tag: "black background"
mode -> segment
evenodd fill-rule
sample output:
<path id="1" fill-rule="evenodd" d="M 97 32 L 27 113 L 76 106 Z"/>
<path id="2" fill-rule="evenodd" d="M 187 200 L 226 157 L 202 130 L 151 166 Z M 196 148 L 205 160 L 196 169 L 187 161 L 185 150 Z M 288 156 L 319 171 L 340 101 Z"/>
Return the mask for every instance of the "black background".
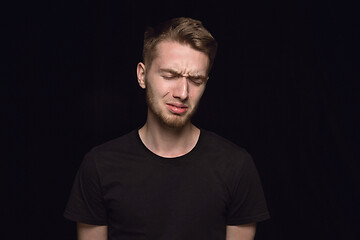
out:
<path id="1" fill-rule="evenodd" d="M 1 164 L 6 202 L 1 211 L 7 224 L 0 230 L 5 239 L 75 239 L 75 224 L 63 218 L 62 214 L 77 170 L 84 154 L 95 146 L 124 134 L 142 125 L 147 117 L 144 93 L 137 84 L 135 69 L 141 58 L 144 27 L 172 17 L 187 16 L 201 20 L 219 42 L 219 49 L 201 105 L 193 121 L 196 125 L 215 132 L 246 148 L 253 156 L 262 180 L 272 219 L 259 224 L 256 239 L 360 239 L 359 226 L 360 183 L 356 163 L 359 159 L 359 56 L 360 28 L 356 5 L 338 1 L 295 1 L 235 2 L 165 1 L 155 2 L 95 0 L 91 1 L 17 1 L 2 7 L 2 54 L 0 90 L 2 113 L 3 160 Z"/>

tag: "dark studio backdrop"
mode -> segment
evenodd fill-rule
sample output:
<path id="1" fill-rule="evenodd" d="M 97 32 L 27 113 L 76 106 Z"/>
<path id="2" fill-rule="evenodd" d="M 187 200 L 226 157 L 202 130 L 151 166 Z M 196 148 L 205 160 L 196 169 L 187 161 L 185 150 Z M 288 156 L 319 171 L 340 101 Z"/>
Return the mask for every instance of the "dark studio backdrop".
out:
<path id="1" fill-rule="evenodd" d="M 219 49 L 206 91 L 194 120 L 196 125 L 215 132 L 246 148 L 252 155 L 260 174 L 272 218 L 258 225 L 257 239 L 279 240 L 316 239 L 360 239 L 359 226 L 360 183 L 356 163 L 359 159 L 359 82 L 359 23 L 355 6 L 337 1 L 316 2 L 312 1 L 279 1 L 227 3 L 223 1 L 217 3 L 193 1 L 164 1 L 160 3 L 131 1 L 66 1 L 19 1 L 2 8 L 5 18 L 1 25 L 4 39 L 2 54 L 5 60 L 1 67 L 2 134 L 5 157 L 1 162 L 6 204 L 2 208 L 2 216 L 6 216 L 6 226 L 1 228 L 1 239 L 75 239 L 75 224 L 62 217 L 75 174 L 85 153 L 95 146 L 122 135 L 144 124 L 146 116 L 144 93 L 137 84 L 135 69 L 141 58 L 143 33 L 146 26 L 174 17 L 187 16 L 201 20 L 219 42 Z"/>

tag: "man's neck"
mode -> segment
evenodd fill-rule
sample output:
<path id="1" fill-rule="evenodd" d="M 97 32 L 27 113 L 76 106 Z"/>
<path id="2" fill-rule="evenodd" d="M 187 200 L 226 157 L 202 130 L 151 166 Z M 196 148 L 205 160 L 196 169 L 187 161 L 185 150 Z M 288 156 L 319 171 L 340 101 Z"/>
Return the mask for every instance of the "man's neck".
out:
<path id="1" fill-rule="evenodd" d="M 170 158 L 178 157 L 183 155 L 191 151 L 195 146 L 199 138 L 200 130 L 196 127 L 190 122 L 183 127 L 175 129 L 166 127 L 158 124 L 152 124 L 151 122 L 147 121 L 143 127 L 139 131 L 139 135 L 142 141 L 147 148 L 154 153 L 160 156 Z"/>

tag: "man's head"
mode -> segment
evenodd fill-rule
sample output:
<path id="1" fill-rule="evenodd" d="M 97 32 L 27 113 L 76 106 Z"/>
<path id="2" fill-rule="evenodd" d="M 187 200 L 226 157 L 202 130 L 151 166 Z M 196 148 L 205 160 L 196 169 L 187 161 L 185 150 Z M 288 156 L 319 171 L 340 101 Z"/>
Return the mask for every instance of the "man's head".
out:
<path id="1" fill-rule="evenodd" d="M 144 63 L 139 63 L 137 69 L 137 73 L 139 84 L 142 88 L 146 89 L 146 97 L 148 105 L 148 122 L 157 122 L 164 126 L 172 128 L 181 128 L 190 122 L 190 118 L 195 112 L 204 91 L 208 78 L 208 74 L 216 52 L 216 42 L 207 30 L 203 27 L 199 21 L 186 18 L 177 18 L 169 21 L 157 27 L 147 31 L 145 35 L 144 48 Z"/>
<path id="2" fill-rule="evenodd" d="M 146 31 L 144 35 L 143 60 L 148 69 L 151 67 L 153 59 L 157 56 L 157 47 L 160 42 L 165 41 L 173 41 L 177 42 L 181 44 L 188 45 L 192 48 L 201 52 L 207 55 L 209 59 L 209 67 L 208 72 L 209 72 L 213 64 L 217 49 L 217 43 L 216 41 L 207 29 L 205 29 L 201 22 L 190 18 L 181 17 L 169 20 L 154 27 L 149 27 Z"/>

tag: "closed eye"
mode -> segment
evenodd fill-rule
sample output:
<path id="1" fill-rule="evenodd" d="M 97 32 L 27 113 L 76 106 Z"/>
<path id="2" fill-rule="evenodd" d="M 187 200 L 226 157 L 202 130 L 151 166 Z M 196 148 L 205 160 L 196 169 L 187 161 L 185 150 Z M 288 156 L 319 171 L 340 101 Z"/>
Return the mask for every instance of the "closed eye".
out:
<path id="1" fill-rule="evenodd" d="M 176 80 L 180 78 L 186 77 L 187 80 L 194 84 L 198 86 L 203 84 L 207 82 L 208 78 L 207 76 L 200 75 L 194 74 L 196 75 L 192 75 L 184 76 L 178 72 L 171 69 L 160 69 L 160 74 L 163 79 L 168 80 Z"/>
<path id="2" fill-rule="evenodd" d="M 164 79 L 169 80 L 174 80 L 179 78 L 179 76 L 173 75 L 166 75 L 162 76 Z"/>
<path id="3" fill-rule="evenodd" d="M 206 82 L 206 79 L 203 77 L 192 77 L 190 76 L 186 79 L 188 79 L 193 83 L 197 85 L 200 85 Z"/>

